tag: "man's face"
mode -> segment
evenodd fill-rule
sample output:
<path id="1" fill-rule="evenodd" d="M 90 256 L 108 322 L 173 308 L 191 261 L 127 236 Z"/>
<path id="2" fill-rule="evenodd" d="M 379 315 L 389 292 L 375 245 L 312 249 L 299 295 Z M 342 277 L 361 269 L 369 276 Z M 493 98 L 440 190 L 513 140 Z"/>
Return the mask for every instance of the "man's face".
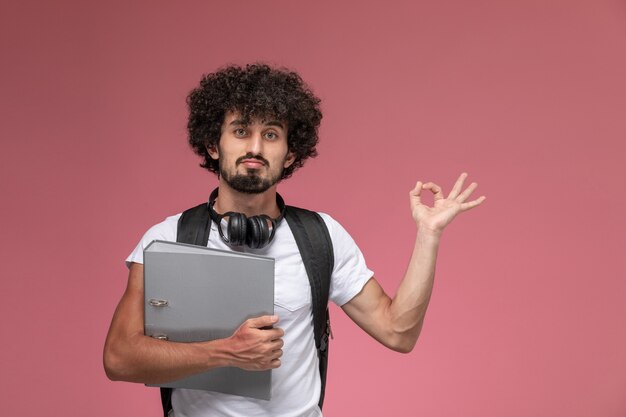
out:
<path id="1" fill-rule="evenodd" d="M 208 148 L 209 155 L 214 159 L 219 159 L 220 175 L 228 185 L 236 191 L 253 194 L 264 192 L 274 185 L 281 179 L 283 170 L 292 164 L 295 158 L 288 150 L 286 123 L 275 120 L 265 120 L 253 119 L 245 123 L 238 113 L 228 112 L 225 117 L 223 124 L 219 143 L 217 148 Z"/>

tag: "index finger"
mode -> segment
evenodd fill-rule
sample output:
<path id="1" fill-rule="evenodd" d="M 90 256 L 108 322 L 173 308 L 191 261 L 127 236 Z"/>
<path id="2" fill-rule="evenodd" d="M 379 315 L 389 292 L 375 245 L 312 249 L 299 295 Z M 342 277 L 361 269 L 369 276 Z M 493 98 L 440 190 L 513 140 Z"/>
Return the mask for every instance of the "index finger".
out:
<path id="1" fill-rule="evenodd" d="M 249 319 L 245 322 L 248 327 L 255 328 L 271 327 L 272 326 L 279 321 L 279 317 L 275 315 L 269 316 L 271 315 L 262 316 Z"/>

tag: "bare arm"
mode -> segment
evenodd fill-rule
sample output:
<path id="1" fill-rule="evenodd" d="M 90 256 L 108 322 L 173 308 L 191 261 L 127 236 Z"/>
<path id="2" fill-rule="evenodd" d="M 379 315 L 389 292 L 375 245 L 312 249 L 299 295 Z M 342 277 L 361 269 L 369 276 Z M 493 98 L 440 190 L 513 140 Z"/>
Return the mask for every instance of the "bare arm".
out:
<path id="1" fill-rule="evenodd" d="M 441 235 L 445 227 L 461 212 L 475 207 L 484 201 L 484 196 L 469 202 L 465 202 L 477 186 L 474 182 L 461 193 L 466 174 L 462 174 L 458 179 L 448 197 L 444 198 L 441 188 L 433 183 L 423 184 L 419 181 L 410 193 L 411 211 L 418 228 L 416 242 L 404 277 L 400 284 L 395 297 L 391 299 L 383 290 L 375 279 L 371 279 L 359 294 L 342 307 L 347 315 L 369 334 L 387 347 L 400 352 L 408 352 L 412 350 L 419 336 L 432 292 L 437 254 Z M 420 194 L 423 189 L 429 189 L 434 193 L 435 199 L 434 207 L 428 207 L 421 203 Z"/>
<path id="2" fill-rule="evenodd" d="M 159 340 L 144 335 L 143 329 L 144 323 L 143 264 L 132 263 L 130 268 L 127 288 L 114 314 L 104 347 L 104 366 L 108 377 L 113 380 L 147 383 L 159 383 L 173 380 L 221 366 L 234 366 L 250 370 L 258 370 L 271 369 L 280 366 L 280 358 L 282 354 L 282 343 L 283 330 L 276 328 L 267 330 L 262 328 L 276 324 L 277 316 L 265 316 L 247 320 L 230 338 L 198 343 L 179 343 Z"/>

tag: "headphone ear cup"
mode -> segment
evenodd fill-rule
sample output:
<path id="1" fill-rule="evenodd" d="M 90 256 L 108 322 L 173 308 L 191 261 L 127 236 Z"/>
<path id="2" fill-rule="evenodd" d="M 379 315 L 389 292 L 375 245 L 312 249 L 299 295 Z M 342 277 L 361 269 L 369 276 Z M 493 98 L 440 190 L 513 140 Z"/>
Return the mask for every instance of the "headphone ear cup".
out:
<path id="1" fill-rule="evenodd" d="M 242 213 L 237 213 L 232 212 L 227 214 L 229 214 L 228 227 L 227 225 L 228 235 L 228 240 L 230 245 L 237 246 L 242 246 L 246 242 L 247 228 L 247 220 L 246 216 Z"/>
<path id="2" fill-rule="evenodd" d="M 231 246 L 246 246 L 256 249 L 265 247 L 273 240 L 277 227 L 284 217 L 286 207 L 284 201 L 280 195 L 276 193 L 276 202 L 281 214 L 275 219 L 263 214 L 249 218 L 243 213 L 231 212 L 227 212 L 223 214 L 219 214 L 214 210 L 214 205 L 217 198 L 219 189 L 215 188 L 212 192 L 209 198 L 208 209 L 211 220 L 216 224 L 221 240 Z M 225 230 L 229 237 L 225 236 L 222 225 L 225 218 L 227 219 Z"/>
<path id="3" fill-rule="evenodd" d="M 268 225 L 265 216 L 253 216 L 247 219 L 248 227 L 246 238 L 246 245 L 251 248 L 257 249 L 266 246 L 269 242 L 269 238 L 270 234 Z"/>

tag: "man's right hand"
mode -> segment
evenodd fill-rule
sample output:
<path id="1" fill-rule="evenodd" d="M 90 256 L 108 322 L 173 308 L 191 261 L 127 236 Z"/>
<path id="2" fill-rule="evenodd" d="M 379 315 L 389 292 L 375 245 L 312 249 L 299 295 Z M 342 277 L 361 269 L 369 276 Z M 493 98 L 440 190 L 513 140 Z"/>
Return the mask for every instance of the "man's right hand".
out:
<path id="1" fill-rule="evenodd" d="M 253 318 L 246 320 L 226 341 L 229 346 L 229 356 L 232 361 L 232 365 L 247 370 L 264 370 L 278 368 L 281 364 L 280 359 L 283 353 L 282 348 L 284 343 L 282 339 L 284 332 L 281 328 L 272 328 L 278 321 L 278 316 L 260 316 L 262 317 Z"/>

